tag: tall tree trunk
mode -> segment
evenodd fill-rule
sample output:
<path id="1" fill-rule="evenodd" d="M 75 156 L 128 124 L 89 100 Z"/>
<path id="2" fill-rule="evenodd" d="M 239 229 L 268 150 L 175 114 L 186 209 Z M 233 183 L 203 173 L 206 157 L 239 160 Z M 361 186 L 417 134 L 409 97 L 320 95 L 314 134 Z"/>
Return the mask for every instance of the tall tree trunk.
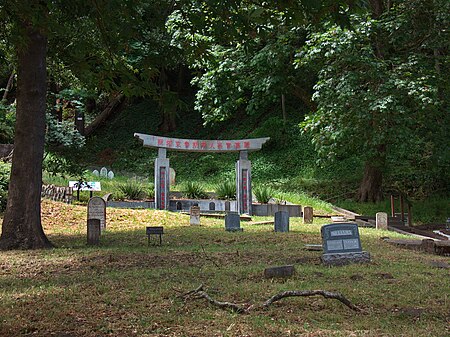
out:
<path id="1" fill-rule="evenodd" d="M 46 87 L 46 59 L 47 37 L 29 22 L 22 22 L 25 35 L 25 45 L 18 51 L 17 88 L 17 100 L 15 138 L 7 205 L 2 226 L 2 234 L 0 238 L 0 249 L 27 249 L 46 248 L 52 246 L 44 233 L 41 222 L 41 198 L 42 176 L 42 165 L 44 149 L 45 133 Z"/>
<path id="2" fill-rule="evenodd" d="M 378 202 L 382 200 L 382 169 L 376 164 L 369 160 L 365 164 L 364 175 L 362 180 L 360 186 L 358 193 L 358 200 L 361 202 Z"/>

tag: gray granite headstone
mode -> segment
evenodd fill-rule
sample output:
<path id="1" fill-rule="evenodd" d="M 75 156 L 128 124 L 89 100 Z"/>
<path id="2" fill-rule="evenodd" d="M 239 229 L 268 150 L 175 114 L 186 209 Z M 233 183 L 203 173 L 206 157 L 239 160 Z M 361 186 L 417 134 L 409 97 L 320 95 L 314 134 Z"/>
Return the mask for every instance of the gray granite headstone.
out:
<path id="1" fill-rule="evenodd" d="M 309 224 L 313 223 L 313 208 L 308 206 L 307 206 L 303 208 L 303 220 L 304 224 Z"/>
<path id="2" fill-rule="evenodd" d="M 104 167 L 102 167 L 100 171 L 100 177 L 102 177 L 106 178 L 108 173 L 107 169 Z"/>
<path id="3" fill-rule="evenodd" d="M 387 213 L 383 212 L 379 212 L 377 213 L 376 214 L 376 229 L 388 230 L 388 217 Z"/>
<path id="4" fill-rule="evenodd" d="M 94 219 L 99 219 L 100 221 L 100 227 L 102 230 L 106 228 L 106 203 L 104 199 L 100 197 L 91 197 L 88 203 L 87 220 Z"/>
<path id="5" fill-rule="evenodd" d="M 234 232 L 237 231 L 243 231 L 243 230 L 240 226 L 240 217 L 239 213 L 235 212 L 228 212 L 225 216 L 225 230 L 228 231 Z"/>
<path id="6" fill-rule="evenodd" d="M 190 209 L 190 225 L 200 225 L 200 207 L 198 206 L 191 206 Z"/>
<path id="7" fill-rule="evenodd" d="M 322 226 L 321 232 L 323 243 L 323 249 L 322 262 L 327 265 L 342 265 L 352 263 L 359 263 L 370 262 L 370 253 L 362 251 L 358 228 L 357 224 L 347 223 L 341 223 L 339 224 L 330 224 Z"/>
<path id="8" fill-rule="evenodd" d="M 275 232 L 289 232 L 289 213 L 285 211 L 277 211 L 279 212 L 275 212 L 274 219 L 274 228 Z"/>

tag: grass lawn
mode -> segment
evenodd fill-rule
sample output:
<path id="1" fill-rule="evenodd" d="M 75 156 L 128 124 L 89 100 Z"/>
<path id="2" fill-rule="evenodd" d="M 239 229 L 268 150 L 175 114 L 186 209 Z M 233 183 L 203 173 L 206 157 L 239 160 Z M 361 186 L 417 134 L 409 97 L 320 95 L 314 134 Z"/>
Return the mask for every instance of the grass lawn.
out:
<path id="1" fill-rule="evenodd" d="M 430 261 L 448 261 L 448 258 L 393 247 L 380 240 L 381 236 L 400 237 L 398 233 L 360 229 L 363 248 L 371 253 L 373 262 L 366 265 L 352 265 L 341 267 L 326 267 L 320 264 L 320 252 L 302 250 L 305 243 L 321 243 L 320 228 L 325 220 L 307 226 L 299 219 L 291 218 L 291 233 L 273 233 L 273 225 L 252 225 L 243 221 L 244 233 L 225 233 L 223 221 L 201 218 L 202 227 L 189 226 L 189 216 L 161 211 L 107 209 L 107 230 L 102 234 L 100 247 L 86 247 L 86 208 L 43 200 L 43 219 L 45 231 L 57 248 L 50 250 L 0 252 L 0 336 L 252 336 L 448 336 L 450 332 L 450 271 L 431 266 Z M 214 299 L 239 303 L 260 303 L 280 291 L 321 289 L 340 292 L 363 311 L 353 311 L 338 301 L 321 297 L 287 298 L 275 303 L 266 309 L 257 309 L 246 314 L 237 314 L 213 306 L 202 299 L 185 302 L 178 296 L 194 289 L 202 284 Z M 288 279 L 264 279 L 262 273 L 267 266 L 295 264 L 296 274 Z M 147 245 L 144 226 L 162 225 L 166 228 L 162 246 Z"/>

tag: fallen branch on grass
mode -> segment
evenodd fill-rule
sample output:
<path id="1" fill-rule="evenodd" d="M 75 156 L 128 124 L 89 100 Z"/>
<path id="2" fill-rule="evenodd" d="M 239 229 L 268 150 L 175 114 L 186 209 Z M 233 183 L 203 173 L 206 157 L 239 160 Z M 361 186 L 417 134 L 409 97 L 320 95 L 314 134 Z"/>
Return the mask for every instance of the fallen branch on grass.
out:
<path id="1" fill-rule="evenodd" d="M 256 308 L 266 308 L 275 302 L 287 297 L 304 297 L 320 295 L 328 299 L 336 299 L 354 311 L 360 311 L 362 310 L 350 302 L 345 296 L 340 293 L 335 293 L 323 290 L 290 291 L 285 291 L 277 294 L 271 297 L 260 306 L 252 305 L 240 305 L 235 303 L 218 301 L 214 299 L 203 289 L 203 285 L 201 285 L 195 289 L 188 292 L 181 296 L 185 301 L 191 298 L 194 299 L 206 299 L 211 304 L 222 309 L 229 309 L 234 312 L 239 313 L 247 313 Z"/>

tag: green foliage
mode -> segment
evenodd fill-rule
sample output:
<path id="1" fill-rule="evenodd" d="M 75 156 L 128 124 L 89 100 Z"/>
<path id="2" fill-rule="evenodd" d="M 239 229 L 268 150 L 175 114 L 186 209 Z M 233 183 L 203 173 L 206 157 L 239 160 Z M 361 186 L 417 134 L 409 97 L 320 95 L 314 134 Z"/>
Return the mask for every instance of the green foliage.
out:
<path id="1" fill-rule="evenodd" d="M 0 101 L 0 144 L 13 143 L 14 136 L 15 114 L 15 104 L 7 104 L 6 102 Z"/>
<path id="2" fill-rule="evenodd" d="M 5 210 L 7 202 L 7 194 L 9 182 L 10 174 L 10 170 L 11 168 L 9 164 L 4 163 L 0 161 L 0 212 L 2 212 Z"/>
<path id="3" fill-rule="evenodd" d="M 260 185 L 253 188 L 253 193 L 259 203 L 268 203 L 271 198 L 275 196 L 275 191 L 270 187 L 266 185 Z"/>
<path id="4" fill-rule="evenodd" d="M 189 181 L 185 183 L 184 183 L 182 187 L 182 191 L 185 197 L 191 199 L 204 199 L 208 198 L 208 194 L 207 194 L 204 186 L 202 183 L 194 181 Z"/>
<path id="5" fill-rule="evenodd" d="M 142 200 L 146 195 L 146 188 L 145 188 L 143 183 L 140 181 L 136 179 L 128 179 L 126 182 L 121 184 L 117 186 L 117 188 L 120 194 L 118 195 L 122 195 L 125 199 L 136 200 Z"/>
<path id="6" fill-rule="evenodd" d="M 218 198 L 218 199 L 231 200 L 235 200 L 236 198 L 236 184 L 234 181 L 230 180 L 225 180 L 216 185 L 215 192 Z"/>
<path id="7" fill-rule="evenodd" d="M 445 47 L 447 34 L 443 18 L 448 18 L 448 2 L 438 1 L 429 4 L 419 0 L 413 2 L 397 4 L 379 20 L 372 20 L 364 16 L 352 16 L 353 30 L 348 30 L 329 24 L 325 26 L 326 30 L 312 33 L 306 47 L 297 56 L 298 69 L 317 69 L 318 79 L 313 97 L 318 106 L 317 111 L 310 114 L 302 125 L 304 131 L 311 134 L 313 143 L 324 164 L 332 159 L 339 160 L 357 154 L 360 159 L 370 161 L 398 179 L 397 183 L 403 191 L 408 189 L 408 177 L 412 172 L 418 177 L 427 176 L 420 172 L 434 171 L 441 181 L 447 180 L 450 165 L 448 148 L 443 148 L 449 128 L 450 117 L 445 107 L 449 105 L 440 93 L 449 85 L 439 73 L 449 67 L 448 59 L 429 57 Z M 425 20 L 434 33 L 430 34 L 420 20 Z M 410 173 L 402 177 L 402 170 L 406 168 Z M 423 185 L 427 182 L 423 180 L 418 185 Z"/>
<path id="8" fill-rule="evenodd" d="M 47 153 L 44 159 L 43 164 L 43 169 L 53 176 L 59 176 L 64 178 L 69 176 L 76 177 L 76 180 L 80 180 L 85 181 L 86 169 L 85 165 L 76 160 L 76 159 L 69 156 L 65 157 L 57 154 Z"/>

